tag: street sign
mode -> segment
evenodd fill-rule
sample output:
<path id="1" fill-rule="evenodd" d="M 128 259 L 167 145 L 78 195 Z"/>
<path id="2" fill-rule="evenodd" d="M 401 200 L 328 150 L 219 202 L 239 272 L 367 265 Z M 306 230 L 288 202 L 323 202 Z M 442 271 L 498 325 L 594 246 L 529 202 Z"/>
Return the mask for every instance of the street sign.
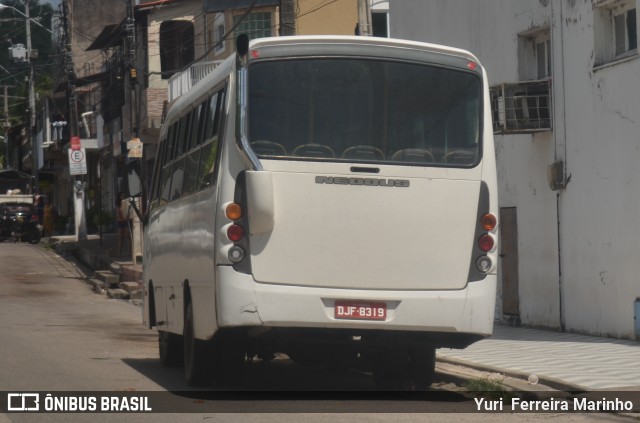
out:
<path id="1" fill-rule="evenodd" d="M 78 150 L 82 148 L 82 145 L 81 138 L 77 136 L 72 136 L 70 140 L 70 146 L 72 150 Z"/>
<path id="2" fill-rule="evenodd" d="M 142 158 L 143 156 L 143 144 L 139 138 L 133 138 L 133 139 L 127 142 L 128 156 L 130 158 Z"/>
<path id="3" fill-rule="evenodd" d="M 69 149 L 68 152 L 70 171 L 70 175 L 82 175 L 87 174 L 86 152 L 84 147 L 79 149 Z"/>

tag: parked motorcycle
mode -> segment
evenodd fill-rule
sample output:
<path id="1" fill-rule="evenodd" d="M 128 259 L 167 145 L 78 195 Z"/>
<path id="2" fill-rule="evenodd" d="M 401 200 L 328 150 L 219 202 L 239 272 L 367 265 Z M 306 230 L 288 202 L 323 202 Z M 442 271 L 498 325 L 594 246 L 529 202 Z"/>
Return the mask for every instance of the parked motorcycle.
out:
<path id="1" fill-rule="evenodd" d="M 9 240 L 16 242 L 22 241 L 36 244 L 41 240 L 42 229 L 34 205 L 27 203 L 5 203 L 0 205 L 0 241 Z"/>

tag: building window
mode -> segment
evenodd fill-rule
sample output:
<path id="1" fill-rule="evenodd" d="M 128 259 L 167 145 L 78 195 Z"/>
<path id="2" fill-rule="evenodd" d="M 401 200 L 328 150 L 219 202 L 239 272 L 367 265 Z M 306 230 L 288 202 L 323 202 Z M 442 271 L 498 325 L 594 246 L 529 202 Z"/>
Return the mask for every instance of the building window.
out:
<path id="1" fill-rule="evenodd" d="M 234 25 L 238 25 L 235 30 L 236 36 L 244 33 L 244 34 L 248 35 L 250 40 L 257 39 L 255 38 L 272 37 L 271 12 L 257 12 L 255 13 L 250 13 L 242 22 L 238 23 L 242 18 L 243 15 L 238 15 L 234 16 Z"/>
<path id="2" fill-rule="evenodd" d="M 372 18 L 373 36 L 389 38 L 390 37 L 389 33 L 388 24 L 388 13 L 384 12 L 372 12 Z"/>
<path id="3" fill-rule="evenodd" d="M 613 15 L 615 47 L 615 52 L 616 56 L 624 55 L 625 53 L 637 50 L 637 39 L 636 16 L 636 9 L 634 8 Z"/>
<path id="4" fill-rule="evenodd" d="M 632 56 L 637 55 L 637 25 L 636 0 L 601 0 L 595 3 L 594 14 L 595 48 L 596 55 L 595 60 L 596 66 Z"/>
<path id="5" fill-rule="evenodd" d="M 180 70 L 194 61 L 194 27 L 192 22 L 186 21 L 164 21 L 160 27 L 160 54 L 162 75 L 162 79 L 168 79 L 176 72 Z"/>
<path id="6" fill-rule="evenodd" d="M 551 40 L 550 31 L 548 27 L 544 27 L 533 31 L 529 31 L 519 35 L 519 78 L 521 81 L 534 80 L 540 80 L 550 78 L 552 73 L 552 63 Z"/>
<path id="7" fill-rule="evenodd" d="M 215 18 L 213 24 L 213 44 L 215 54 L 220 54 L 224 52 L 225 48 L 225 21 L 223 13 L 218 13 Z"/>

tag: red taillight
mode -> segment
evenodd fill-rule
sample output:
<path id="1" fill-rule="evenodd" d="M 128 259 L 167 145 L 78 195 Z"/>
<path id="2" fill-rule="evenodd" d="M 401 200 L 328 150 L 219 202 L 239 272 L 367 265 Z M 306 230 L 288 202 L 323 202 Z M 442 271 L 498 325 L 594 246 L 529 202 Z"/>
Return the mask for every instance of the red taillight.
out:
<path id="1" fill-rule="evenodd" d="M 478 245 L 480 249 L 484 252 L 487 252 L 491 250 L 494 246 L 494 238 L 487 234 L 481 236 L 478 240 Z"/>
<path id="2" fill-rule="evenodd" d="M 230 241 L 237 242 L 241 240 L 244 236 L 244 229 L 239 225 L 234 224 L 229 227 L 227 231 L 227 235 Z"/>

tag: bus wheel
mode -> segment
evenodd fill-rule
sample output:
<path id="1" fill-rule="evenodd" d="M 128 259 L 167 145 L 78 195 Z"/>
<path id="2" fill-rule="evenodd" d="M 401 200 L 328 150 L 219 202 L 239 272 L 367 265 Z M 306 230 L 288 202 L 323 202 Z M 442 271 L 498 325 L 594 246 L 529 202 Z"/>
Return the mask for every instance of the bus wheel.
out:
<path id="1" fill-rule="evenodd" d="M 397 391 L 403 389 L 408 381 L 409 377 L 408 370 L 408 358 L 406 349 L 397 346 L 393 348 L 382 348 L 375 353 L 373 364 L 373 373 L 374 381 L 377 387 L 383 390 Z"/>
<path id="2" fill-rule="evenodd" d="M 373 368 L 373 374 L 375 383 L 378 388 L 386 390 L 405 390 L 424 391 L 428 390 L 433 381 L 435 373 L 435 348 L 427 344 L 413 344 L 415 345 L 403 346 L 397 345 L 391 348 L 386 348 L 378 350 L 374 357 Z"/>
<path id="3" fill-rule="evenodd" d="M 184 357 L 183 354 L 183 341 L 182 336 L 168 332 L 159 331 L 159 353 L 161 364 L 166 367 L 176 367 L 182 365 Z"/>
<path id="4" fill-rule="evenodd" d="M 412 388 L 416 391 L 424 391 L 428 390 L 433 381 L 435 374 L 435 357 L 436 355 L 435 348 L 429 345 L 419 344 L 415 345 L 412 345 L 409 350 L 410 368 L 410 373 L 412 381 Z"/>
<path id="5" fill-rule="evenodd" d="M 212 350 L 210 342 L 195 339 L 194 330 L 193 308 L 191 302 L 189 302 L 186 309 L 184 327 L 184 368 L 186 381 L 191 386 L 206 386 L 210 384 L 212 380 Z"/>
<path id="6" fill-rule="evenodd" d="M 213 378 L 216 386 L 225 387 L 236 387 L 241 385 L 244 379 L 246 364 L 246 354 L 242 337 L 238 336 L 233 333 L 225 333 L 223 332 L 214 337 L 213 344 L 213 362 Z"/>

